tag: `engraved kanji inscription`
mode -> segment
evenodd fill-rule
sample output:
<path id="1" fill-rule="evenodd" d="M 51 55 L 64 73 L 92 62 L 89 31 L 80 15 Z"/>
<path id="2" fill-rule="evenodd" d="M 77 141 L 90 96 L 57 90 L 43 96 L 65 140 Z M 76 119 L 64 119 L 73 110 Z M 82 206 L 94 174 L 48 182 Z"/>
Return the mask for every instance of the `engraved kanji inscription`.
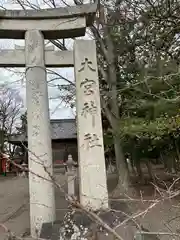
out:
<path id="1" fill-rule="evenodd" d="M 87 150 L 88 149 L 96 147 L 102 147 L 102 146 L 99 142 L 99 137 L 96 135 L 98 134 L 88 133 L 84 135 L 84 138 L 85 144 L 83 144 L 84 148 L 85 146 Z"/>
<path id="2" fill-rule="evenodd" d="M 83 107 L 82 110 L 81 115 L 85 117 L 87 117 L 88 113 L 89 114 L 93 115 L 97 113 L 97 106 L 96 106 L 94 101 L 89 101 L 91 102 L 85 102 Z"/>
<path id="3" fill-rule="evenodd" d="M 81 68 L 77 71 L 80 72 L 81 72 L 85 70 L 85 68 L 87 68 L 94 72 L 96 71 L 96 67 L 95 69 L 93 66 L 92 60 L 91 62 L 88 58 L 85 58 L 83 62 L 81 64 Z"/>
<path id="4" fill-rule="evenodd" d="M 83 87 L 84 89 L 84 94 L 86 95 L 90 95 L 94 94 L 94 90 L 96 89 L 94 89 L 96 82 L 93 80 L 89 80 L 88 78 L 84 78 L 86 79 L 80 83 L 80 87 Z"/>
<path id="5" fill-rule="evenodd" d="M 34 125 L 33 128 L 32 136 L 38 136 L 39 134 L 39 132 L 40 130 L 38 125 Z"/>
<path id="6" fill-rule="evenodd" d="M 97 113 L 97 107 L 94 101 L 89 101 L 91 102 L 85 102 L 83 107 L 82 109 L 81 116 L 84 116 L 86 118 L 88 114 L 92 116 L 92 124 L 94 128 L 95 124 L 95 116 Z"/>

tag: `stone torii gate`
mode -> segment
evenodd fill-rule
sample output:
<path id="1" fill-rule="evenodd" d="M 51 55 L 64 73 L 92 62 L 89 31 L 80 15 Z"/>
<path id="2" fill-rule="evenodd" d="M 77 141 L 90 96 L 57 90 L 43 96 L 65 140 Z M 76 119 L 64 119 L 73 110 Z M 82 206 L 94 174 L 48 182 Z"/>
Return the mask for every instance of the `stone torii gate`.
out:
<path id="1" fill-rule="evenodd" d="M 76 81 L 77 113 L 77 125 L 78 141 L 80 188 L 80 201 L 83 206 L 88 207 L 94 210 L 108 207 L 108 198 L 102 132 L 101 113 L 99 93 L 98 73 L 96 55 L 96 48 L 94 40 L 75 40 L 74 51 L 56 51 L 44 48 L 44 39 L 57 39 L 78 37 L 85 35 L 86 27 L 92 25 L 97 6 L 96 4 L 84 4 L 86 5 L 62 8 L 41 10 L 12 10 L 0 11 L 0 38 L 19 39 L 25 39 L 25 49 L 17 48 L 14 50 L 0 50 L 0 67 L 26 67 L 26 88 L 28 133 L 29 163 L 29 184 L 30 202 L 31 236 L 38 237 L 43 222 L 50 222 L 55 220 L 55 207 L 54 188 L 50 177 L 53 175 L 52 156 L 50 124 L 47 81 L 46 76 L 46 67 L 74 67 Z"/>

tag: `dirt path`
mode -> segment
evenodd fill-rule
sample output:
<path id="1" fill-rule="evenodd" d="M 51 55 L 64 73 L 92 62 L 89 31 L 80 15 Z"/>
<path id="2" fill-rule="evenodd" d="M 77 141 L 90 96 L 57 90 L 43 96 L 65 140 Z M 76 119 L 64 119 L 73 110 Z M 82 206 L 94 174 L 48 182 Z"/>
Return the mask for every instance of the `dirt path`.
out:
<path id="1" fill-rule="evenodd" d="M 19 235 L 24 232 L 28 227 L 29 229 L 29 213 L 28 186 L 28 179 L 15 177 L 16 178 L 11 178 L 5 177 L 5 179 L 0 179 L 0 222 L 6 225 L 13 232 Z M 1 228 L 0 230 L 0 234 L 3 234 L 3 230 Z"/>
<path id="2" fill-rule="evenodd" d="M 29 212 L 28 179 L 26 178 L 17 177 L 13 178 L 5 177 L 0 177 L 0 222 L 7 226 L 12 232 L 19 236 L 24 233 L 29 231 Z M 141 222 L 145 228 L 147 228 L 151 231 L 158 231 L 165 232 L 170 231 L 178 233 L 180 232 L 179 221 L 180 217 L 178 201 L 171 200 L 163 202 L 146 214 L 141 218 Z M 56 190 L 56 219 L 61 220 L 63 216 L 66 211 L 67 207 L 67 202 L 65 201 L 63 193 L 60 193 L 59 190 Z M 124 227 L 118 231 L 125 240 L 132 240 L 125 234 L 129 234 L 129 230 L 126 231 Z M 60 174 L 56 176 L 58 182 L 66 188 L 66 184 L 64 184 L 66 180 L 65 176 Z M 160 239 L 163 240 L 176 240 L 180 239 L 179 237 L 167 236 L 161 236 Z M 0 240 L 4 240 L 4 233 L 1 227 L 0 230 Z M 102 240 L 103 238 L 108 240 L 112 238 L 110 238 L 103 236 Z M 147 207 L 145 203 L 143 209 Z M 98 239 L 101 240 L 101 238 Z"/>
<path id="3" fill-rule="evenodd" d="M 29 225 L 30 227 L 29 218 L 29 199 L 28 180 L 27 178 L 17 177 L 11 178 L 13 177 L 0 177 L 0 223 L 2 223 L 11 230 L 11 231 L 19 236 L 24 233 L 29 231 Z M 56 207 L 57 209 L 56 214 L 58 219 L 62 218 L 67 208 L 67 204 L 64 198 L 63 194 L 56 190 Z M 57 176 L 57 181 L 62 184 L 65 180 L 65 178 L 62 174 Z M 2 228 L 0 228 L 0 240 L 4 239 L 3 238 L 4 232 Z"/>

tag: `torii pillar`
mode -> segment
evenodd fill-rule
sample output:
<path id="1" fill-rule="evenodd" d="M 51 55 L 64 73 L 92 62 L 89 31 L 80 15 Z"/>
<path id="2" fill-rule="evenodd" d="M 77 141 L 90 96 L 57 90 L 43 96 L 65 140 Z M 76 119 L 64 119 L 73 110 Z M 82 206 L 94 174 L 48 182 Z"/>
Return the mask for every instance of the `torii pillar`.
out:
<path id="1" fill-rule="evenodd" d="M 32 236 L 39 236 L 39 232 L 43 221 L 50 222 L 55 220 L 55 200 L 53 182 L 53 171 L 51 139 L 50 122 L 49 112 L 48 91 L 45 63 L 44 38 L 41 32 L 37 30 L 30 30 L 25 32 L 25 48 L 26 70 L 26 98 L 27 110 L 28 132 L 29 163 L 29 181 L 30 203 L 31 230 Z"/>
<path id="2" fill-rule="evenodd" d="M 38 238 L 40 233 L 42 224 L 46 222 L 53 222 L 55 219 L 55 209 L 54 190 L 52 180 L 53 169 L 52 160 L 51 138 L 49 112 L 48 99 L 48 91 L 45 66 L 53 67 L 57 67 L 59 61 L 61 66 L 70 66 L 74 65 L 73 57 L 71 52 L 60 53 L 55 51 L 44 52 L 44 39 L 53 39 L 72 38 L 86 35 L 86 27 L 92 25 L 98 4 L 86 4 L 84 5 L 71 7 L 40 10 L 12 10 L 0 11 L 0 38 L 19 39 L 25 39 L 25 50 L 5 50 L 0 53 L 0 66 L 9 67 L 26 66 L 26 84 L 27 106 L 28 134 L 29 162 L 29 179 L 30 209 L 31 237 Z M 80 198 L 83 205 L 89 204 L 87 206 L 95 210 L 101 206 L 107 207 L 107 190 L 104 165 L 102 133 L 101 129 L 100 108 L 99 98 L 97 98 L 97 105 L 98 111 L 96 116 L 97 124 L 96 128 L 88 127 L 88 131 L 98 131 L 98 136 L 94 135 L 95 139 L 90 139 L 90 148 L 93 148 L 95 142 L 99 150 L 88 151 L 88 164 L 91 165 L 86 176 L 83 171 L 87 171 L 84 167 L 87 161 L 84 162 L 80 172 L 80 177 L 86 177 L 86 182 L 90 178 L 93 169 L 95 172 L 95 181 L 97 181 L 96 189 L 91 193 L 85 190 L 85 185 L 81 184 L 82 189 L 81 194 L 85 194 L 89 195 Z M 80 144 L 84 138 L 84 127 L 78 114 L 78 118 L 80 133 L 77 138 Z M 89 75 L 96 84 L 98 80 L 97 70 L 93 74 Z M 77 83 L 84 80 L 82 75 L 76 73 Z M 98 171 L 103 168 L 103 177 L 99 182 L 98 175 Z M 92 153 L 97 154 L 98 160 L 98 164 L 94 164 Z M 77 55 L 79 47 L 77 47 L 74 55 L 77 66 Z M 85 152 L 80 155 L 81 163 L 86 156 Z M 99 193 L 98 189 L 100 189 L 100 199 L 94 200 Z M 94 187 L 91 180 L 89 190 Z M 98 95 L 98 83 L 97 85 L 96 95 Z M 96 45 L 92 45 L 94 52 Z M 106 201 L 103 205 L 100 200 Z M 79 103 L 81 93 L 78 96 Z M 94 59 L 95 55 L 89 56 Z M 100 142 L 97 144 L 98 137 Z M 81 52 L 81 61 L 83 56 Z M 79 144 L 79 151 L 81 147 Z"/>

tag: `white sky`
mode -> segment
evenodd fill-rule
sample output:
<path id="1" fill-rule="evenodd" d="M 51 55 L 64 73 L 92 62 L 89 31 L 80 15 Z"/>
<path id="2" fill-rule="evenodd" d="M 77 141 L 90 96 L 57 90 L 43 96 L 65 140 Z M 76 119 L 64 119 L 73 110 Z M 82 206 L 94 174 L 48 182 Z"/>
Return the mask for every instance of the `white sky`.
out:
<path id="1" fill-rule="evenodd" d="M 26 99 L 25 81 L 20 80 L 22 79 L 21 74 L 14 73 L 8 70 L 4 69 L 0 69 L 0 84 L 7 84 L 8 86 L 19 90 L 20 94 L 22 97 L 24 104 L 24 108 L 26 104 L 25 98 Z M 50 109 L 50 114 L 52 119 L 58 118 L 62 119 L 63 118 L 74 118 L 74 114 L 71 108 L 70 108 L 64 103 L 62 103 L 61 99 L 57 99 L 55 100 L 51 100 L 49 101 Z M 20 45 L 24 45 L 24 40 L 14 40 L 0 39 L 0 49 L 4 48 L 5 49 L 12 49 L 14 48 L 14 44 Z M 74 72 L 73 68 L 66 68 L 62 69 L 53 69 L 54 71 L 57 70 L 63 77 L 67 78 L 72 81 L 74 81 Z M 11 0 L 11 5 L 9 0 L 1 0 L 2 5 L 7 9 L 20 9 L 22 8 L 18 5 L 13 3 L 13 0 Z M 51 84 L 48 88 L 50 98 L 55 98 L 60 94 L 59 90 Z M 73 44 L 72 40 L 67 39 L 66 41 L 67 45 L 66 46 L 71 48 L 72 49 Z M 61 84 L 65 84 L 67 83 L 63 80 L 54 81 L 53 82 L 54 85 Z M 20 69 L 16 68 L 18 69 L 14 69 L 15 72 L 17 70 L 21 72 L 24 70 Z M 33 3 L 37 3 L 38 0 L 33 0 Z M 42 8 L 46 8 L 46 6 L 42 6 Z"/>

